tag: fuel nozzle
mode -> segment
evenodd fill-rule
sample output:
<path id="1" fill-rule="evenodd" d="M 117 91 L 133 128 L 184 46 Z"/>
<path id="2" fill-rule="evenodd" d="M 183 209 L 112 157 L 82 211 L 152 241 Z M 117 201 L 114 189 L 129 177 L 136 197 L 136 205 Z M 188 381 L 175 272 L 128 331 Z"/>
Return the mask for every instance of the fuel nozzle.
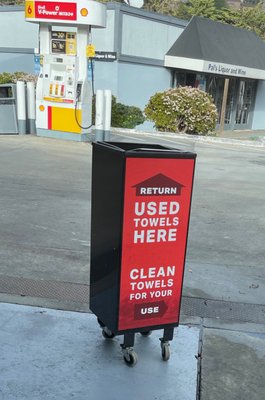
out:
<path id="1" fill-rule="evenodd" d="M 78 83 L 77 85 L 76 96 L 77 101 L 80 101 L 82 87 L 82 83 Z"/>

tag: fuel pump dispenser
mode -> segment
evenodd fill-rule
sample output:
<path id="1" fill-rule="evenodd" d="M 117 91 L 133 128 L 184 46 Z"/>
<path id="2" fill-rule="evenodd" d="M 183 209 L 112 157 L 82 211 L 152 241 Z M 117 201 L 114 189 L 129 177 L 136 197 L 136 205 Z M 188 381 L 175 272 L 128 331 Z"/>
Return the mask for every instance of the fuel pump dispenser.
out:
<path id="1" fill-rule="evenodd" d="M 93 46 L 91 40 L 91 27 L 105 28 L 106 24 L 106 8 L 104 4 L 91 0 L 70 0 L 56 1 L 47 0 L 43 1 L 25 1 L 25 18 L 27 22 L 39 23 L 39 40 L 40 70 L 36 90 L 36 128 L 38 136 L 42 136 L 81 141 L 88 139 L 92 123 L 92 82 L 88 78 L 88 66 L 89 58 L 93 52 Z"/>

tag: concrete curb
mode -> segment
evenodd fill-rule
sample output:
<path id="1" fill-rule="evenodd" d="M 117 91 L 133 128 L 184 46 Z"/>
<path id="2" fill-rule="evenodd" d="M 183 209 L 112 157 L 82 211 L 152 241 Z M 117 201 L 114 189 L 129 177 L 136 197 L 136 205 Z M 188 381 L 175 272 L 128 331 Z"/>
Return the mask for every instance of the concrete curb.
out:
<path id="1" fill-rule="evenodd" d="M 265 146 L 265 131 L 264 136 L 256 137 L 251 140 L 242 138 L 226 138 L 211 136 L 203 136 L 183 134 L 179 133 L 180 134 L 175 134 L 168 132 L 155 132 L 139 131 L 135 129 L 130 129 L 112 128 L 112 133 L 121 133 L 125 135 L 134 134 L 132 135 L 147 136 L 151 136 L 161 138 L 170 138 L 190 141 L 202 143 L 206 143 L 231 144 L 235 145 L 244 146 L 264 148 Z"/>

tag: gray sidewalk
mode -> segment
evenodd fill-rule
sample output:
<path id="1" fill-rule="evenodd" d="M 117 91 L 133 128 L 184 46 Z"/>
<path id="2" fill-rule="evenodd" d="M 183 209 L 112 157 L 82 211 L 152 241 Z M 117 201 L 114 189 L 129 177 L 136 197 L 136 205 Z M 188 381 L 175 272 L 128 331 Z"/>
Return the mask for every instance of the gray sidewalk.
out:
<path id="1" fill-rule="evenodd" d="M 120 346 L 123 337 L 117 337 L 112 340 L 104 339 L 95 317 L 91 314 L 78 313 L 6 304 L 0 304 L 1 329 L 0 334 L 1 351 L 0 358 L 0 400 L 68 400 L 72 399 L 83 400 L 89 399 L 98 400 L 106 399 L 113 400 L 125 399 L 130 400 L 142 399 L 147 400 L 195 400 L 197 387 L 197 360 L 199 336 L 199 327 L 181 326 L 175 332 L 175 336 L 171 348 L 171 358 L 167 363 L 162 360 L 160 354 L 160 340 L 161 332 L 156 331 L 149 337 L 137 335 L 135 343 L 135 350 L 138 354 L 139 361 L 133 369 L 124 364 Z"/>
<path id="2" fill-rule="evenodd" d="M 171 357 L 167 363 L 161 360 L 159 340 L 162 331 L 154 331 L 150 337 L 145 338 L 136 334 L 135 350 L 138 354 L 138 363 L 133 369 L 125 365 L 120 348 L 122 337 L 117 337 L 111 340 L 104 340 L 94 315 L 87 313 L 79 313 L 3 303 L 0 306 L 0 319 L 1 323 L 0 338 L 1 347 L 0 362 L 0 400 L 68 400 L 72 399 L 83 400 L 87 399 L 100 400 L 106 398 L 113 400 L 135 400 L 139 399 L 150 400 L 263 400 L 265 389 L 264 379 L 265 361 L 265 329 L 264 325 L 227 323 L 221 321 L 193 319 L 189 321 L 183 317 L 182 323 L 175 331 L 174 338 L 170 345 Z"/>

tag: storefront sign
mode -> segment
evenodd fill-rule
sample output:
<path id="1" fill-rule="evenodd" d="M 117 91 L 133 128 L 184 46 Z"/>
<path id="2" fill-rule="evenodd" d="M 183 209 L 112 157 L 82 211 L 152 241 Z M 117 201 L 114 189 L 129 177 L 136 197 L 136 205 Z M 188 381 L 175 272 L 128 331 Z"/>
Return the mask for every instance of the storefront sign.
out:
<path id="1" fill-rule="evenodd" d="M 117 60 L 117 54 L 116 52 L 100 51 L 96 51 L 95 54 L 94 59 L 98 61 L 113 61 Z"/>
<path id="2" fill-rule="evenodd" d="M 185 256 L 194 166 L 194 159 L 169 159 L 127 158 L 126 165 L 124 211 L 122 246 L 122 255 L 119 316 L 119 330 L 124 330 L 142 327 L 161 325 L 178 322 Z"/>
<path id="3" fill-rule="evenodd" d="M 247 68 L 245 67 L 241 67 L 233 66 L 225 64 L 210 62 L 212 63 L 207 62 L 205 66 L 205 72 L 207 72 L 224 75 L 229 75 L 234 76 L 245 77 L 248 75 L 247 72 Z"/>
<path id="4" fill-rule="evenodd" d="M 165 66 L 173 68 L 183 69 L 185 70 L 208 73 L 216 74 L 226 76 L 232 76 L 240 78 L 247 78 L 260 79 L 265 80 L 265 70 L 260 69 L 234 65 L 212 61 L 203 60 L 199 59 L 195 59 L 184 57 L 173 56 L 165 55 Z"/>

